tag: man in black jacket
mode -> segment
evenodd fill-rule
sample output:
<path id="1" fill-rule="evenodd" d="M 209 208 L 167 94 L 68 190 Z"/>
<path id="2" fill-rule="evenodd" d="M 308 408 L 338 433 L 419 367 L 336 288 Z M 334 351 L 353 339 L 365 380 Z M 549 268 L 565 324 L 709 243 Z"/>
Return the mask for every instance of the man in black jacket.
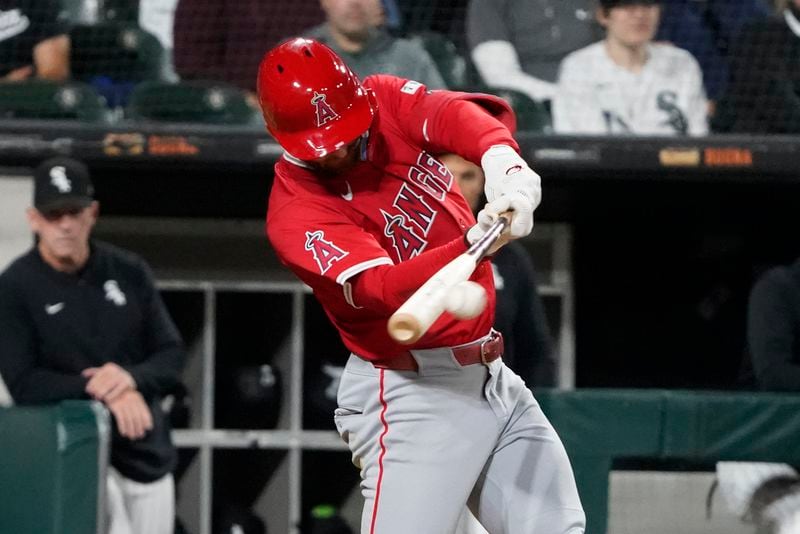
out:
<path id="1" fill-rule="evenodd" d="M 752 289 L 748 306 L 747 339 L 757 388 L 764 391 L 800 392 L 800 258 L 790 265 L 774 267 L 761 276 Z"/>
<path id="2" fill-rule="evenodd" d="M 186 356 L 182 341 L 155 287 L 150 269 L 141 258 L 110 245 L 89 239 L 100 208 L 93 196 L 93 189 L 87 168 L 78 161 L 58 157 L 44 162 L 35 171 L 34 206 L 28 209 L 28 221 L 37 238 L 35 245 L 0 274 L 0 371 L 16 404 L 34 404 L 70 399 L 95 399 L 105 404 L 114 419 L 108 487 L 110 534 L 171 534 L 174 522 L 174 483 L 171 473 L 176 461 L 176 450 L 171 440 L 169 424 L 159 404 L 162 396 L 176 386 Z"/>
<path id="3" fill-rule="evenodd" d="M 504 361 L 525 380 L 528 387 L 555 387 L 557 383 L 557 368 L 550 331 L 541 297 L 538 292 L 534 266 L 529 254 L 520 243 L 511 242 L 499 250 L 492 260 L 497 302 L 496 307 L 495 328 L 504 334 L 505 344 Z M 445 154 L 439 158 L 454 176 L 463 195 L 475 213 L 483 205 L 482 200 L 485 178 L 483 171 L 480 167 L 454 154 Z"/>

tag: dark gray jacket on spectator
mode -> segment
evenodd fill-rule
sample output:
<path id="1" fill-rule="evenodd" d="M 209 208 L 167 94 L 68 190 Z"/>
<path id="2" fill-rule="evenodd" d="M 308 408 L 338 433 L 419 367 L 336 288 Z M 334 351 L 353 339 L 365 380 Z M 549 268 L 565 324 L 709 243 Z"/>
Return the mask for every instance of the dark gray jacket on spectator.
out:
<path id="1" fill-rule="evenodd" d="M 713 127 L 718 131 L 744 133 L 800 133 L 800 19 L 788 9 L 785 14 L 752 24 L 744 30 L 731 56 L 731 81 L 725 96 L 720 103 Z"/>
<path id="2" fill-rule="evenodd" d="M 394 37 L 383 30 L 377 29 L 373 30 L 363 50 L 357 53 L 346 52 L 338 46 L 332 37 L 327 24 L 322 24 L 307 31 L 305 36 L 322 42 L 335 51 L 356 74 L 361 79 L 373 74 L 390 74 L 424 83 L 429 89 L 445 89 L 446 85 L 433 60 L 428 53 L 420 44 L 406 39 Z"/>

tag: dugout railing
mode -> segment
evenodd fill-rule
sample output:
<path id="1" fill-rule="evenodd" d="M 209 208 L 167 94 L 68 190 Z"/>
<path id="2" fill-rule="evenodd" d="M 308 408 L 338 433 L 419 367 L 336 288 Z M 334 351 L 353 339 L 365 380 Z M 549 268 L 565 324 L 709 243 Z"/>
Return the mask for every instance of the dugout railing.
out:
<path id="1" fill-rule="evenodd" d="M 587 534 L 605 534 L 608 515 L 608 484 L 613 460 L 628 458 L 687 460 L 712 464 L 717 461 L 772 461 L 800 465 L 800 395 L 651 390 L 611 390 L 537 391 L 537 398 L 558 431 L 570 456 L 587 518 Z M 108 419 L 104 409 L 91 402 L 71 401 L 42 407 L 13 407 L 0 410 L 0 530 L 17 534 L 56 534 L 103 531 L 103 484 L 108 452 Z M 225 433 L 205 429 L 175 433 L 179 445 L 196 444 L 201 436 L 207 446 L 288 448 L 298 453 L 301 447 L 342 449 L 334 432 L 304 433 L 297 427 L 285 431 Z M 290 470 L 299 469 L 299 460 L 290 458 Z M 205 451 L 203 463 L 210 462 L 210 455 Z M 302 302 L 301 295 L 295 296 L 296 303 Z M 293 365 L 303 366 L 298 359 Z"/>

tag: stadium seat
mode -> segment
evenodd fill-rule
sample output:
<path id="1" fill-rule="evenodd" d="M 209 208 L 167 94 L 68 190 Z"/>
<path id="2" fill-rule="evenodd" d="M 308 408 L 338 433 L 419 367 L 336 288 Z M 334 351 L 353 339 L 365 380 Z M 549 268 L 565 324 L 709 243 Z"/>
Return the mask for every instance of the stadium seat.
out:
<path id="1" fill-rule="evenodd" d="M 0 83 L 0 117 L 8 119 L 50 119 L 79 120 L 89 122 L 110 122 L 112 117 L 110 110 L 106 107 L 104 99 L 89 85 L 78 82 L 59 83 L 35 80 L 7 83 Z"/>
<path id="2" fill-rule="evenodd" d="M 106 22 L 138 24 L 139 12 L 139 0 L 60 0 L 61 10 L 61 16 L 72 23 L 89 25 Z"/>
<path id="3" fill-rule="evenodd" d="M 516 113 L 518 130 L 540 133 L 552 133 L 552 118 L 547 105 L 532 99 L 526 94 L 516 90 L 492 88 L 484 92 L 493 94 L 506 100 L 512 107 Z"/>
<path id="4" fill-rule="evenodd" d="M 210 124 L 249 125 L 263 127 L 263 120 L 258 110 L 247 102 L 246 94 L 241 90 L 228 84 L 217 82 L 185 82 L 173 84 L 162 82 L 145 82 L 136 87 L 131 95 L 129 105 L 126 111 L 127 118 L 138 120 L 147 120 L 163 122 L 189 122 Z"/>
<path id="5" fill-rule="evenodd" d="M 101 18 L 110 22 L 126 22 L 135 24 L 138 23 L 139 13 L 139 0 L 106 0 L 102 3 Z"/>
<path id="6" fill-rule="evenodd" d="M 121 107 L 126 105 L 129 94 L 137 83 L 148 80 L 163 80 L 165 75 L 165 52 L 157 37 L 133 24 L 103 23 L 95 25 L 80 25 L 73 28 L 70 34 L 72 40 L 71 51 L 71 70 L 74 78 L 92 85 L 105 97 L 111 107 Z"/>
<path id="7" fill-rule="evenodd" d="M 470 85 L 467 75 L 467 61 L 459 52 L 455 44 L 442 34 L 430 31 L 426 31 L 409 35 L 410 40 L 419 42 L 432 58 L 449 89 L 464 89 Z"/>
<path id="8" fill-rule="evenodd" d="M 96 17 L 96 12 L 93 8 L 91 0 L 60 0 L 61 11 L 60 15 L 63 19 L 68 21 L 73 24 L 87 24 L 93 22 Z"/>

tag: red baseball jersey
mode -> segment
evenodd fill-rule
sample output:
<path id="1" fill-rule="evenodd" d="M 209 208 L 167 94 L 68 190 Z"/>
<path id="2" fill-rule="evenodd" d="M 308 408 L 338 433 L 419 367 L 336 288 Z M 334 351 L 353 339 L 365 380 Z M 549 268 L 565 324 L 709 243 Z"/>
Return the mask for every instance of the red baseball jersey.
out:
<path id="1" fill-rule="evenodd" d="M 408 349 L 392 340 L 387 331 L 388 312 L 367 308 L 354 300 L 348 280 L 371 268 L 403 262 L 461 236 L 476 222 L 451 173 L 434 155 L 453 151 L 476 163 L 491 145 L 502 143 L 517 146 L 510 134 L 514 127 L 513 113 L 504 100 L 489 95 L 427 90 L 421 83 L 385 75 L 368 76 L 362 84 L 375 95 L 378 109 L 368 133 L 365 156 L 353 169 L 333 177 L 318 174 L 286 153 L 276 164 L 267 215 L 267 234 L 280 260 L 310 286 L 349 350 L 367 359 L 385 359 Z M 445 312 L 411 349 L 459 345 L 485 335 L 493 324 L 495 297 L 491 265 L 483 260 L 470 278 L 485 287 L 489 301 L 484 313 L 471 320 L 460 320 Z M 464 132 L 458 115 L 444 111 L 453 100 L 473 101 L 501 121 L 483 132 Z M 325 113 L 339 113 L 326 108 Z"/>

